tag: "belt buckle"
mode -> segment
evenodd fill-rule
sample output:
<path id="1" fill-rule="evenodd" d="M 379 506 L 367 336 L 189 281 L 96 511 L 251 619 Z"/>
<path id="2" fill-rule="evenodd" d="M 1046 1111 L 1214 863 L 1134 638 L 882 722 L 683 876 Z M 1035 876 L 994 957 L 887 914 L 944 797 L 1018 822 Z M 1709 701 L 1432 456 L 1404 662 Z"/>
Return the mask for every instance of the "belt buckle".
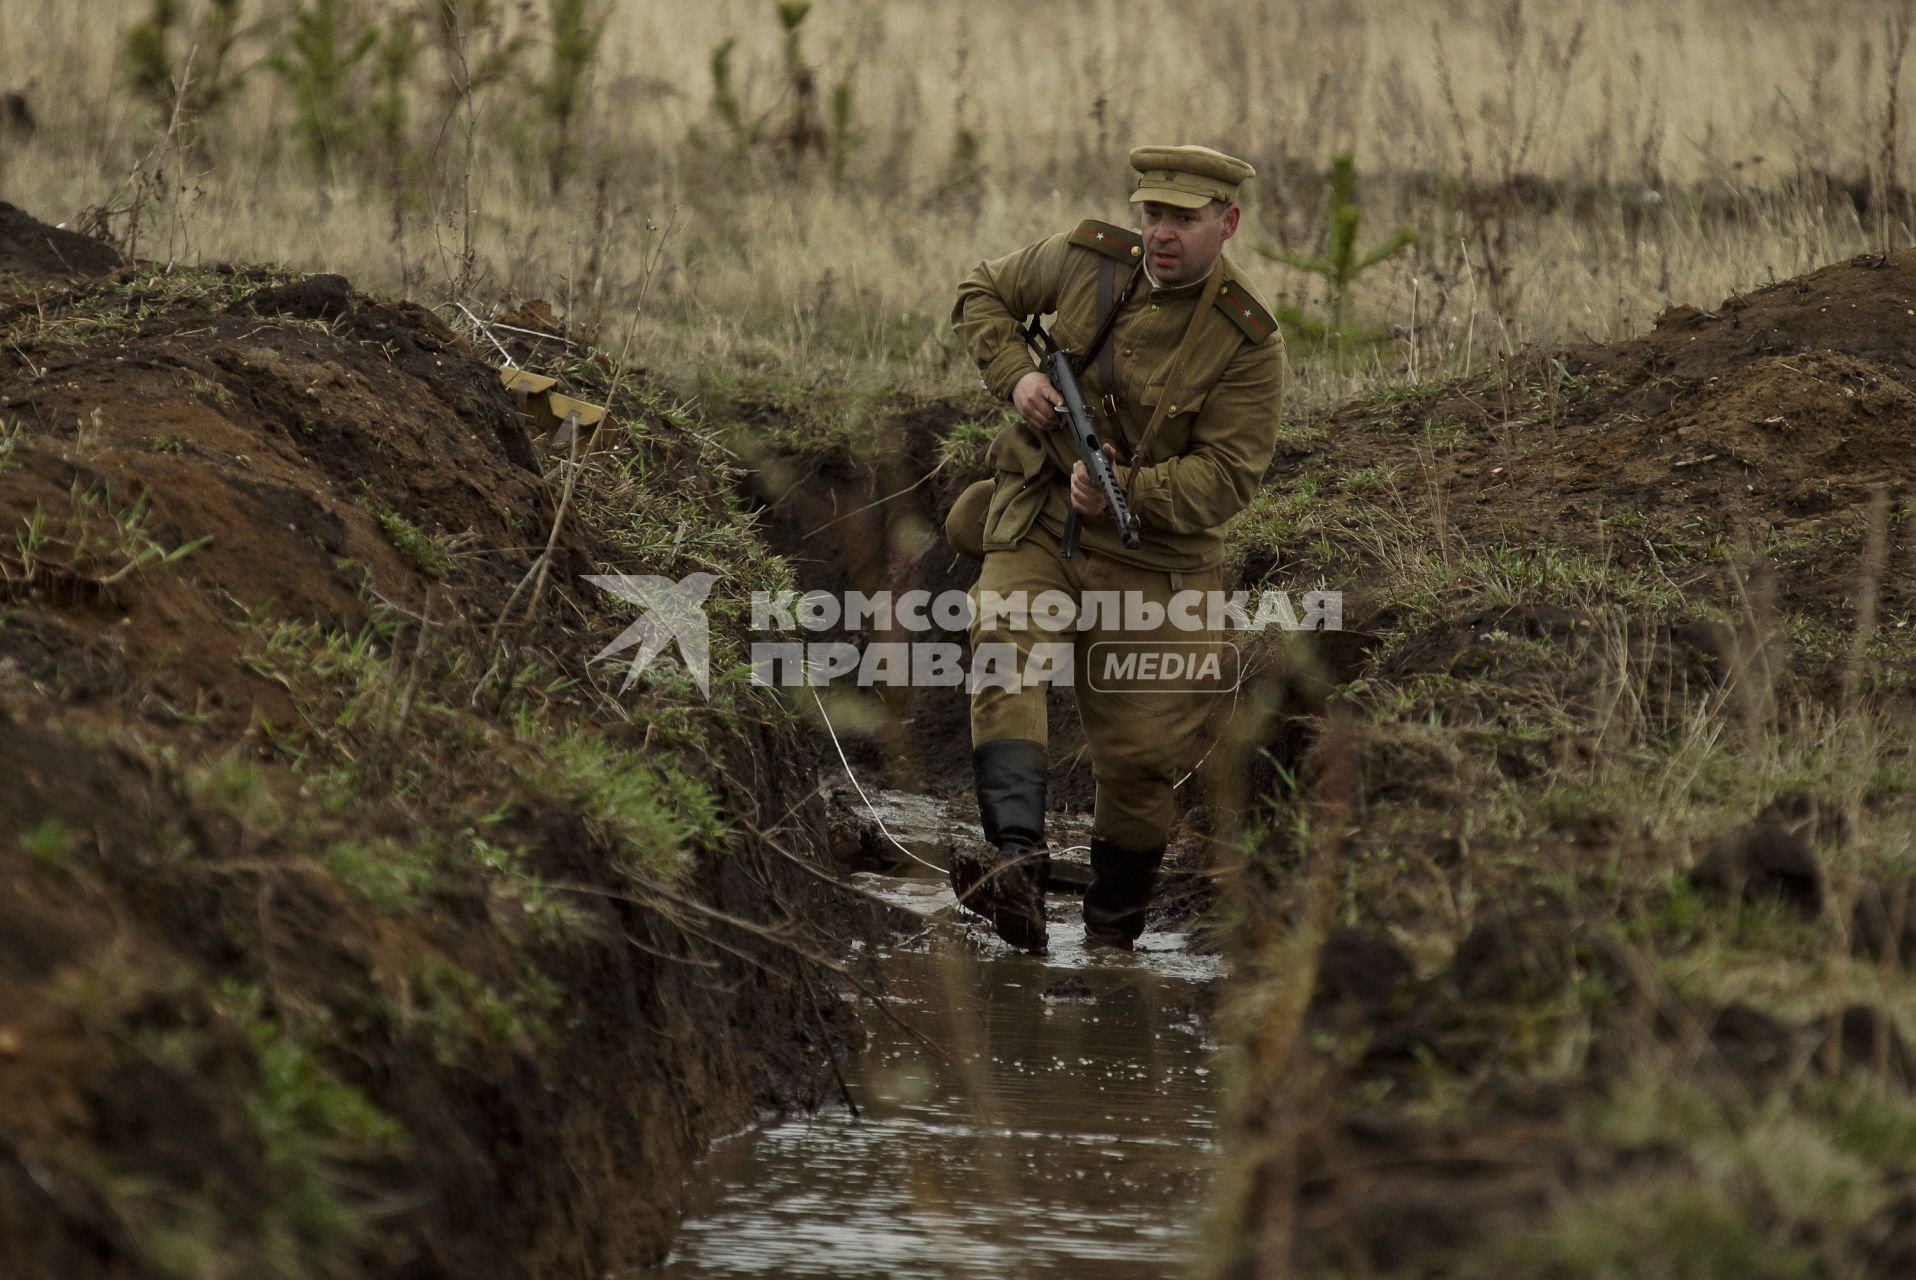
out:
<path id="1" fill-rule="evenodd" d="M 1115 421 L 1118 414 L 1118 401 L 1113 393 L 1107 392 L 1102 395 L 1101 406 L 1103 414 L 1109 419 Z"/>

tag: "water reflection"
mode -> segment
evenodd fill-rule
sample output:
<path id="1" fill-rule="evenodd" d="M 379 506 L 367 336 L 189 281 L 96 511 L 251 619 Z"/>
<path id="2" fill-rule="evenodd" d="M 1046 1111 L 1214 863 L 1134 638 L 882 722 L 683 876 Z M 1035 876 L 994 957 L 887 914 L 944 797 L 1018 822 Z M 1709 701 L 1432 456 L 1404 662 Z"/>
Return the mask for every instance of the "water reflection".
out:
<path id="1" fill-rule="evenodd" d="M 673 1255 L 656 1277 L 925 1277 L 1027 1275 L 1105 1280 L 1175 1275 L 1191 1257 L 1210 1176 L 1214 1119 L 1211 1051 L 1195 1013 L 1215 960 L 1183 951 L 1181 938 L 1147 934 L 1152 951 L 1133 956 L 1085 955 L 1077 940 L 1076 899 L 1055 902 L 1052 956 L 1024 957 L 978 932 L 936 927 L 882 956 L 889 1010 L 931 1044 L 868 1010 L 871 1043 L 848 1081 L 863 1118 L 844 1112 L 793 1119 L 723 1141 L 706 1161 Z M 937 880 L 867 876 L 866 885 L 921 913 L 937 913 L 951 901 Z"/>

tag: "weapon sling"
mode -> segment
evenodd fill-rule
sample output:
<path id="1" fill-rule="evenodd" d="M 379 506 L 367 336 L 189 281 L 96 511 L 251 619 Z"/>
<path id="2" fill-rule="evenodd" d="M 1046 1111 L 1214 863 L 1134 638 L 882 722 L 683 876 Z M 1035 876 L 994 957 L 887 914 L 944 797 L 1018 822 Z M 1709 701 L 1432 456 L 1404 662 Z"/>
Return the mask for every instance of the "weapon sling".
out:
<path id="1" fill-rule="evenodd" d="M 1100 260 L 1097 290 L 1097 305 L 1102 318 L 1083 356 L 1074 363 L 1075 371 L 1081 373 L 1096 360 L 1098 368 L 1099 381 L 1103 389 L 1103 408 L 1107 417 L 1115 419 L 1115 350 L 1107 344 L 1118 314 L 1129 300 L 1142 273 L 1142 265 L 1135 266 L 1113 306 L 1111 296 L 1115 273 L 1115 262 L 1107 258 Z"/>

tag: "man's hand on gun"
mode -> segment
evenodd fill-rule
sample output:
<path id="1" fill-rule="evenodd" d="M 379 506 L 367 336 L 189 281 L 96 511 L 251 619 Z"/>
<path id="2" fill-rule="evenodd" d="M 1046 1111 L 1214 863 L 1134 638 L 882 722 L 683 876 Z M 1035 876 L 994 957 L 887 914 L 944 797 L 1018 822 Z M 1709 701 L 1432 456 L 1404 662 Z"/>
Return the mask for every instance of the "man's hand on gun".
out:
<path id="1" fill-rule="evenodd" d="M 1063 398 L 1053 386 L 1048 376 L 1043 371 L 1035 370 L 1021 378 L 1014 388 L 1011 402 L 1027 424 L 1039 430 L 1056 430 L 1059 426 L 1056 409 L 1064 403 Z"/>
<path id="2" fill-rule="evenodd" d="M 1039 368 L 1021 378 L 1012 391 L 1014 404 L 1023 419 L 1038 430 L 1066 427 L 1074 450 L 1078 455 L 1071 482 L 1071 510 L 1066 520 L 1059 554 L 1068 560 L 1078 554 L 1080 524 L 1085 516 L 1109 511 L 1124 547 L 1136 550 L 1141 539 L 1137 517 L 1130 512 L 1115 470 L 1115 452 L 1100 439 L 1094 417 L 1085 401 L 1071 357 L 1057 346 L 1035 315 L 1024 326 L 1022 337 L 1038 361 Z"/>
<path id="3" fill-rule="evenodd" d="M 1107 508 L 1107 502 L 1097 481 L 1092 477 L 1083 460 L 1074 463 L 1070 481 L 1070 505 L 1081 517 L 1095 517 L 1103 514 Z M 1107 442 L 1103 447 L 1103 452 L 1111 459 L 1121 487 L 1123 482 L 1123 475 L 1116 471 L 1117 454 L 1114 447 Z"/>
<path id="4" fill-rule="evenodd" d="M 1020 379 L 1014 388 L 1012 399 L 1014 406 L 1029 425 L 1042 430 L 1057 430 L 1060 425 L 1057 409 L 1065 403 L 1044 372 L 1034 371 Z M 1070 482 L 1070 505 L 1082 517 L 1094 517 L 1104 514 L 1108 505 L 1099 485 L 1083 462 L 1079 461 L 1073 465 Z M 1116 465 L 1117 455 L 1114 447 L 1106 442 L 1102 450 Z"/>

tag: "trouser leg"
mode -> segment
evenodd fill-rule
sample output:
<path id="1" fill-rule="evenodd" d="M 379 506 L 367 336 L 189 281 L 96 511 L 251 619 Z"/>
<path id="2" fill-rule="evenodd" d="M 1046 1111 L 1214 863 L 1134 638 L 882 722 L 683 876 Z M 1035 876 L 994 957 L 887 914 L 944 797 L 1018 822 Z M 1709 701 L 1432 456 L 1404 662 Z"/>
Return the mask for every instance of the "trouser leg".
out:
<path id="1" fill-rule="evenodd" d="M 1173 818 L 1176 782 L 1195 760 L 1202 729 L 1234 673 L 1226 673 L 1217 634 L 1203 627 L 1210 593 L 1222 588 L 1218 571 L 1177 574 L 1132 568 L 1106 560 L 1093 571 L 1094 589 L 1114 591 L 1131 608 L 1080 635 L 1076 676 L 1078 703 L 1092 757 L 1096 796 L 1092 853 L 1093 881 L 1084 898 L 1088 938 L 1127 947 L 1141 932 Z M 1215 657 L 1216 678 L 1207 677 L 1207 657 Z M 1158 622 L 1149 624 L 1154 610 L 1163 609 Z"/>
<path id="2" fill-rule="evenodd" d="M 986 849 L 953 848 L 951 864 L 953 888 L 961 905 L 990 921 L 998 935 L 1014 946 L 1041 953 L 1046 948 L 1047 930 L 1043 907 L 1044 855 L 1038 850 L 1042 842 L 1045 798 L 1046 758 L 1044 746 L 1029 741 L 1009 739 L 985 743 L 974 749 L 973 758 L 981 821 L 986 838 Z"/>
<path id="3" fill-rule="evenodd" d="M 1076 631 L 1046 629 L 1042 610 L 1032 607 L 1049 592 L 1075 597 L 1075 575 L 1057 553 L 1033 537 L 1012 551 L 987 553 L 978 581 L 970 591 L 973 619 L 969 634 L 975 687 L 969 704 L 973 746 L 1003 739 L 1047 742 L 1046 675 L 1060 659 L 1069 662 Z"/>
<path id="4" fill-rule="evenodd" d="M 979 681 L 972 698 L 973 763 L 987 850 L 955 849 L 952 862 L 953 885 L 962 905 L 989 919 L 1001 937 L 1019 947 L 1042 952 L 1047 941 L 1042 896 L 1046 857 L 1042 854 L 1046 767 L 1046 684 L 1034 678 L 1034 650 L 1046 645 L 1069 662 L 1071 636 L 1051 633 L 1035 622 L 1029 602 L 1047 591 L 1069 592 L 1070 580 L 1058 558 L 1030 541 L 1014 551 L 990 553 L 973 592 L 974 619 L 971 634 L 974 674 L 993 672 L 998 678 Z M 1040 650 L 1036 665 L 1041 670 L 1046 660 Z"/>

